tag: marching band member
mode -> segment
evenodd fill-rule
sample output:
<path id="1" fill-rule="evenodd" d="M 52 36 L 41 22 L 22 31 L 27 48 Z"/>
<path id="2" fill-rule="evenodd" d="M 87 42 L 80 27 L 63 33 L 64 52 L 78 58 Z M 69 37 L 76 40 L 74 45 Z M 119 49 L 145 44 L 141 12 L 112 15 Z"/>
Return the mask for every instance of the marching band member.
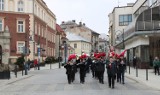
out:
<path id="1" fill-rule="evenodd" d="M 76 55 L 72 54 L 74 55 L 71 55 L 69 56 L 67 64 L 64 65 L 64 68 L 66 68 L 66 72 L 68 81 L 68 84 L 72 84 L 70 83 L 73 82 L 75 78 L 76 65 L 75 64 L 76 59 Z"/>

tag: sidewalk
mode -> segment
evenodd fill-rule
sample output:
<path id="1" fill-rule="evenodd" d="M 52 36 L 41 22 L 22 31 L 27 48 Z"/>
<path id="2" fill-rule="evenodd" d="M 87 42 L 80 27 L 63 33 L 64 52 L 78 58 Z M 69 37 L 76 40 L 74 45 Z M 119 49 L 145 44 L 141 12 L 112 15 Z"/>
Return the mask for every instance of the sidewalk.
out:
<path id="1" fill-rule="evenodd" d="M 136 69 L 135 69 L 132 67 L 130 67 L 130 75 L 129 72 L 129 67 L 127 67 L 127 72 L 125 74 L 126 77 L 130 79 L 134 80 L 140 83 L 142 83 L 149 87 L 154 88 L 158 90 L 160 90 L 159 84 L 160 86 L 159 82 L 160 84 L 160 74 L 159 76 L 154 74 L 154 69 L 148 69 L 148 80 L 146 80 L 146 69 L 138 69 L 138 77 L 136 77 Z"/>
<path id="2" fill-rule="evenodd" d="M 11 78 L 9 80 L 7 79 L 3 80 L 5 79 L 0 79 L 0 87 L 4 85 L 10 84 L 15 82 L 18 81 L 28 78 L 34 76 L 33 72 L 35 71 L 39 71 L 37 70 L 36 70 L 33 68 L 32 68 L 28 71 L 28 75 L 25 75 L 25 71 L 23 71 L 23 77 L 22 75 L 22 71 L 17 72 L 17 79 L 14 72 L 11 72 L 10 76 L 11 74 Z M 59 68 L 59 64 L 57 63 L 53 64 L 52 63 L 50 67 L 50 64 L 46 64 L 44 67 L 40 67 L 40 70 L 47 70 Z M 62 66 L 61 67 L 62 69 Z"/>

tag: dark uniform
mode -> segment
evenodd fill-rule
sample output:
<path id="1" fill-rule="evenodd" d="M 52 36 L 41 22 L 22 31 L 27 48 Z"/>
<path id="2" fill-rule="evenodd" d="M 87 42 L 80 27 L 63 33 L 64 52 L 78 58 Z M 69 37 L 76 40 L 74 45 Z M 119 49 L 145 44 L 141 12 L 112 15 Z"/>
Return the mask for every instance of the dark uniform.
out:
<path id="1" fill-rule="evenodd" d="M 118 70 L 120 71 L 118 71 L 120 75 L 119 77 L 119 81 L 121 84 L 121 81 L 123 85 L 124 83 L 124 76 L 126 68 L 126 65 L 122 59 L 121 61 L 118 65 Z"/>
<path id="2" fill-rule="evenodd" d="M 107 67 L 107 71 L 108 77 L 109 87 L 111 87 L 111 85 L 113 89 L 114 88 L 115 82 L 116 69 L 116 65 L 115 62 L 109 62 L 111 63 L 107 64 L 106 69 Z"/>
<path id="3" fill-rule="evenodd" d="M 66 68 L 66 72 L 68 81 L 69 84 L 74 81 L 75 77 L 75 68 L 76 68 L 74 64 L 73 65 L 67 64 L 63 66 L 65 67 L 63 68 Z"/>
<path id="4" fill-rule="evenodd" d="M 86 73 L 85 69 L 86 67 L 85 62 L 79 62 L 81 63 L 77 64 L 77 66 L 80 70 L 80 83 L 82 83 L 82 85 L 85 81 L 85 73 Z"/>
<path id="5" fill-rule="evenodd" d="M 96 69 L 95 63 L 95 59 L 91 64 L 92 77 L 95 78 L 95 67 Z"/>
<path id="6" fill-rule="evenodd" d="M 97 61 L 96 65 L 97 69 L 97 73 L 98 77 L 100 83 L 104 84 L 104 80 L 103 82 L 104 77 L 105 65 L 103 61 L 99 60 L 100 61 Z"/>

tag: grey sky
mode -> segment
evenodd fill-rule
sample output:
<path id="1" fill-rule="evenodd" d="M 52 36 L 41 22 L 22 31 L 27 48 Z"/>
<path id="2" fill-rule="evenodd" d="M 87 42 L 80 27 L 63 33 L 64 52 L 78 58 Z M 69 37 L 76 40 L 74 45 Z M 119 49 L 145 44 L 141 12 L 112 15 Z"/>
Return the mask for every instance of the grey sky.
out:
<path id="1" fill-rule="evenodd" d="M 52 12 L 56 15 L 58 25 L 59 23 L 60 25 L 62 21 L 75 20 L 78 24 L 81 20 L 81 22 L 86 24 L 86 26 L 95 31 L 99 33 L 103 33 L 107 34 L 108 30 L 108 15 L 111 11 L 112 13 L 113 8 L 118 6 L 118 0 L 44 0 L 49 8 L 50 8 Z M 119 0 L 119 6 L 124 6 L 128 3 L 134 2 L 137 0 Z"/>

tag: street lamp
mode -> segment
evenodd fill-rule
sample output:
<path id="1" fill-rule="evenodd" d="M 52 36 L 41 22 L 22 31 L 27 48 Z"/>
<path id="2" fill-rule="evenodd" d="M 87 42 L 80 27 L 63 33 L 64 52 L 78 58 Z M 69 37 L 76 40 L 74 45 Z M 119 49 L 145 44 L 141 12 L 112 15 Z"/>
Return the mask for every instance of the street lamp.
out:
<path id="1" fill-rule="evenodd" d="M 118 32 L 119 31 L 121 33 L 122 35 L 121 34 L 122 40 L 122 45 L 123 43 L 122 49 L 125 49 L 124 38 L 124 28 L 123 31 L 118 30 L 118 31 L 115 31 Z M 118 36 L 117 35 L 117 40 L 120 40 Z"/>

